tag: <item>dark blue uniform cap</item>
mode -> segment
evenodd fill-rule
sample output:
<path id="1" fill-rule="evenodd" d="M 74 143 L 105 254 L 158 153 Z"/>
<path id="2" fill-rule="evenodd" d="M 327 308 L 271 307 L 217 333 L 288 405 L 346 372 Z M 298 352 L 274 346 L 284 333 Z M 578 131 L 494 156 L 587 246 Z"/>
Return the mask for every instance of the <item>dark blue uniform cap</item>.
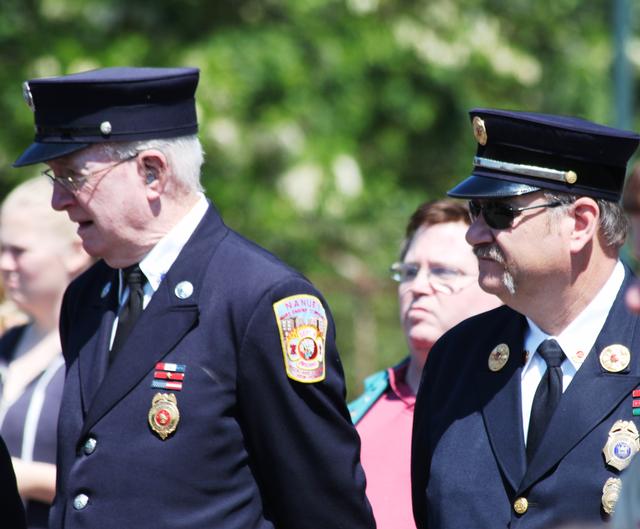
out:
<path id="1" fill-rule="evenodd" d="M 183 136 L 197 133 L 197 120 L 194 96 L 199 77 L 199 70 L 195 68 L 149 68 L 115 67 L 84 72 L 65 76 L 30 80 L 24 84 L 25 99 L 34 112 L 36 132 L 34 142 L 14 163 L 14 168 L 51 160 L 75 152 L 95 143 L 129 141 Z"/>
<path id="2" fill-rule="evenodd" d="M 543 189 L 570 193 L 618 202 L 624 184 L 627 162 L 638 146 L 640 136 L 632 132 L 611 128 L 578 118 L 534 113 L 486 109 L 473 109 L 470 115 L 478 146 L 472 175 L 449 191 L 448 195 L 457 198 L 492 198 L 516 196 Z"/>

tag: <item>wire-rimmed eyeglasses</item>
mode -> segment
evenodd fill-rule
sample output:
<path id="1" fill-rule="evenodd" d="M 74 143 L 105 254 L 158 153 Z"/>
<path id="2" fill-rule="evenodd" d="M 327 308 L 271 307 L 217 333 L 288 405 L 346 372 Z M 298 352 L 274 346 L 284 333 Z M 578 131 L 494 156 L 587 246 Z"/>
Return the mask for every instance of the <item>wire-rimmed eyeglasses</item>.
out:
<path id="1" fill-rule="evenodd" d="M 138 157 L 139 151 L 134 154 L 124 158 L 105 168 L 100 169 L 96 171 L 84 174 L 68 169 L 63 170 L 62 174 L 55 174 L 52 168 L 42 171 L 42 175 L 48 177 L 53 184 L 58 183 L 67 190 L 73 193 L 77 193 L 81 189 L 88 179 L 102 173 L 103 177 L 116 167 L 122 164 L 130 161 Z"/>
<path id="2" fill-rule="evenodd" d="M 453 294 L 465 288 L 475 280 L 476 276 L 467 274 L 457 269 L 444 266 L 440 266 L 422 267 L 419 263 L 409 262 L 395 262 L 390 266 L 391 278 L 395 281 L 402 284 L 413 282 L 418 276 L 421 270 L 425 271 L 429 283 L 434 290 L 443 294 Z"/>

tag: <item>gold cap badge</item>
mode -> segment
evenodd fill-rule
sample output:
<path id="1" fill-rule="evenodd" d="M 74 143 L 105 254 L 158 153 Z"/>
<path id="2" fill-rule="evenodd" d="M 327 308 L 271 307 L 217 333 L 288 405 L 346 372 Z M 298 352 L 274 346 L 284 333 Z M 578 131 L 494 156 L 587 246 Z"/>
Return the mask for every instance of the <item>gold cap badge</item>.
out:
<path id="1" fill-rule="evenodd" d="M 477 116 L 475 116 L 472 121 L 473 130 L 474 136 L 477 141 L 480 145 L 486 145 L 488 137 L 485 125 L 484 120 Z"/>
<path id="2" fill-rule="evenodd" d="M 608 478 L 603 488 L 602 501 L 602 505 L 606 514 L 613 514 L 615 507 L 620 495 L 621 487 L 621 478 Z"/>
<path id="3" fill-rule="evenodd" d="M 622 371 L 629 365 L 630 359 L 630 352 L 628 348 L 621 344 L 612 344 L 605 347 L 600 354 L 599 360 L 602 367 L 609 372 L 613 372 L 614 373 Z"/>
<path id="4" fill-rule="evenodd" d="M 570 170 L 565 173 L 565 181 L 569 184 L 574 184 L 576 183 L 578 178 L 576 172 Z"/>
<path id="5" fill-rule="evenodd" d="M 175 394 L 170 394 L 156 393 L 153 398 L 151 407 L 148 414 L 148 421 L 151 428 L 163 441 L 176 430 L 180 418 L 180 414 L 177 405 L 177 400 Z"/>
<path id="6" fill-rule="evenodd" d="M 510 351 L 508 345 L 504 343 L 500 343 L 491 352 L 488 359 L 488 366 L 491 371 L 496 372 L 502 369 L 506 364 L 509 358 Z"/>
<path id="7" fill-rule="evenodd" d="M 624 470 L 631 462 L 636 453 L 640 451 L 640 437 L 637 429 L 633 421 L 629 421 L 617 420 L 610 430 L 608 435 L 608 439 L 603 449 L 603 453 L 607 464 L 620 471 Z"/>

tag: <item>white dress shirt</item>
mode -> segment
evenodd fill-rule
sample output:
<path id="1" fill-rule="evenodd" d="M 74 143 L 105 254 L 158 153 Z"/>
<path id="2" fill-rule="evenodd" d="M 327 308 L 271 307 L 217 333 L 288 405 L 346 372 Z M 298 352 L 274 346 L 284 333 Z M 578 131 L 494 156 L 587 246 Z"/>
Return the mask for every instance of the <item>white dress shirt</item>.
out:
<path id="1" fill-rule="evenodd" d="M 527 359 L 521 373 L 521 385 L 523 429 L 524 437 L 526 443 L 532 405 L 536 390 L 547 368 L 546 362 L 536 351 L 541 342 L 549 338 L 554 338 L 560 345 L 566 356 L 561 366 L 563 374 L 563 392 L 564 392 L 591 350 L 606 320 L 624 279 L 624 266 L 618 261 L 611 275 L 605 284 L 583 311 L 557 336 L 548 335 L 537 326 L 532 320 L 527 317 L 528 327 L 525 336 L 524 347 L 527 352 Z"/>
<path id="2" fill-rule="evenodd" d="M 155 245 L 139 263 L 140 268 L 147 280 L 144 287 L 143 310 L 147 306 L 164 277 L 203 218 L 209 206 L 208 202 L 203 193 L 198 193 L 199 197 L 198 201 L 186 215 Z M 129 288 L 124 284 L 123 271 L 119 270 L 119 313 L 127 301 L 129 294 Z M 119 318 L 117 317 L 114 322 L 111 335 L 110 348 L 113 344 Z"/>

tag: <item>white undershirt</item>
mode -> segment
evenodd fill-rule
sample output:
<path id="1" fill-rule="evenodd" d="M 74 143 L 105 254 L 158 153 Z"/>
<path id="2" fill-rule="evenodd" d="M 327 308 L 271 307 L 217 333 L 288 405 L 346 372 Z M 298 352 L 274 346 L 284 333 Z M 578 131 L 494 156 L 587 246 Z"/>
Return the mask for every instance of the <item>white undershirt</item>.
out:
<path id="1" fill-rule="evenodd" d="M 554 338 L 560 345 L 566 356 L 561 366 L 563 374 L 563 392 L 565 391 L 594 345 L 596 340 L 602 329 L 623 282 L 625 273 L 623 264 L 618 260 L 611 275 L 605 284 L 582 312 L 557 336 L 548 335 L 527 317 L 528 328 L 525 334 L 524 347 L 528 357 L 521 374 L 522 413 L 524 438 L 526 443 L 532 405 L 536 390 L 547 367 L 545 361 L 536 351 L 541 342 L 549 338 Z"/>
<path id="2" fill-rule="evenodd" d="M 152 297 L 159 287 L 160 283 L 203 218 L 209 206 L 208 202 L 203 193 L 198 193 L 198 201 L 186 215 L 154 246 L 140 262 L 139 265 L 147 280 L 144 287 L 143 308 L 146 308 Z M 122 270 L 119 270 L 119 313 L 128 299 L 129 289 L 124 284 Z M 114 322 L 111 335 L 110 348 L 113 344 L 118 322 L 118 316 Z"/>

